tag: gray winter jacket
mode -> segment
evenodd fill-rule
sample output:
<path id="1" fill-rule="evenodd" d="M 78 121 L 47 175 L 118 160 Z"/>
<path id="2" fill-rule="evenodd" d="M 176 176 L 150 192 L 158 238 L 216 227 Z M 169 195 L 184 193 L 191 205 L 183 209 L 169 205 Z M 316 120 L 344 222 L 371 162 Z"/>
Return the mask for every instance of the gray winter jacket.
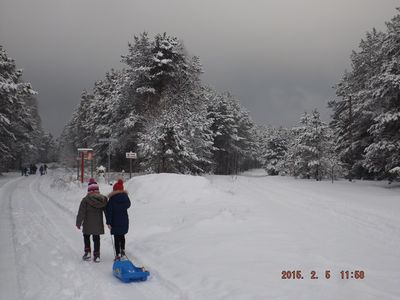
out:
<path id="1" fill-rule="evenodd" d="M 79 210 L 76 219 L 76 226 L 81 226 L 83 222 L 82 230 L 84 234 L 93 234 L 95 235 L 104 234 L 104 230 L 103 215 L 105 208 L 107 204 L 107 197 L 98 193 L 88 193 L 82 200 L 80 204 Z"/>

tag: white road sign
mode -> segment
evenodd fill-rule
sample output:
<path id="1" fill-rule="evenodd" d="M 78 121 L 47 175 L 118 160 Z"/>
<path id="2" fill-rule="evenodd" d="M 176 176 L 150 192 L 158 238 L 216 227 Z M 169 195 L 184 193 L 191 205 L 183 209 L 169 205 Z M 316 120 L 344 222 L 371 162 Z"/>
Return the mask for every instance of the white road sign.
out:
<path id="1" fill-rule="evenodd" d="M 134 152 L 127 152 L 126 154 L 126 158 L 135 159 L 137 158 L 137 154 Z"/>

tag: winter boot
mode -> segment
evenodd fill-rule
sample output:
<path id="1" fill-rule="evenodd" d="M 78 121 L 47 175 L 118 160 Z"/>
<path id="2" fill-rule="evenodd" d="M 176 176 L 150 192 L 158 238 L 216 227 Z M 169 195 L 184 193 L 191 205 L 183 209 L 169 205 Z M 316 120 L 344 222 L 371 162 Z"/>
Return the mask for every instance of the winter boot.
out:
<path id="1" fill-rule="evenodd" d="M 123 249 L 121 249 L 121 258 L 124 257 L 126 257 L 125 250 Z"/>
<path id="2" fill-rule="evenodd" d="M 94 252 L 93 255 L 93 262 L 97 262 L 96 263 L 100 262 L 100 253 L 98 252 Z"/>
<path id="3" fill-rule="evenodd" d="M 114 261 L 120 261 L 121 257 L 118 253 L 115 257 Z"/>
<path id="4" fill-rule="evenodd" d="M 87 248 L 86 247 L 84 254 L 82 258 L 84 261 L 87 261 L 91 259 L 91 250 Z"/>

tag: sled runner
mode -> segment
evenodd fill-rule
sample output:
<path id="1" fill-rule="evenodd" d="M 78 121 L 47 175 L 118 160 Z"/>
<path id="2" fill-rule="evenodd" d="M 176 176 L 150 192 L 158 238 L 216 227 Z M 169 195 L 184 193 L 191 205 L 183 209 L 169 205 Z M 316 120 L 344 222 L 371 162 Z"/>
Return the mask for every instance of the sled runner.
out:
<path id="1" fill-rule="evenodd" d="M 113 272 L 114 276 L 115 276 L 122 281 L 127 283 L 133 281 L 146 281 L 148 276 L 150 275 L 150 273 L 142 267 L 138 267 L 133 264 L 129 259 L 124 259 L 126 260 L 118 260 L 114 262 L 113 267 Z"/>

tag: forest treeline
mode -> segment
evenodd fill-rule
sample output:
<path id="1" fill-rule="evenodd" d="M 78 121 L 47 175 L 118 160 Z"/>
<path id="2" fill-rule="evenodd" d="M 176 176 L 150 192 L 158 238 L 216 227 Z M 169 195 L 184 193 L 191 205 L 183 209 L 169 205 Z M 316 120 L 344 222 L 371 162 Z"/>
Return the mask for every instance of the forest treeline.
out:
<path id="1" fill-rule="evenodd" d="M 335 87 L 337 96 L 327 103 L 333 114 L 329 123 L 323 122 L 317 109 L 299 116 L 299 126 L 292 128 L 275 128 L 271 126 L 260 126 L 254 123 L 246 110 L 230 92 L 219 92 L 200 81 L 203 70 L 199 58 L 189 54 L 182 41 L 165 33 L 151 37 L 145 32 L 135 36 L 126 54 L 122 56 L 123 69 L 109 71 L 103 79 L 96 82 L 91 92 L 83 91 L 80 103 L 59 139 L 59 159 L 70 164 L 76 164 L 77 147 L 90 147 L 94 149 L 96 164 L 106 164 L 109 145 L 99 141 L 105 138 L 116 140 L 111 144 L 112 170 L 128 169 L 128 163 L 124 153 L 132 151 L 139 155 L 133 167 L 136 172 L 167 172 L 191 174 L 215 173 L 220 174 L 233 174 L 253 167 L 263 167 L 271 175 L 287 175 L 318 180 L 336 177 L 395 180 L 400 174 L 400 15 L 396 15 L 386 25 L 385 31 L 370 30 L 350 56 L 351 68 L 345 71 L 339 83 Z M 0 149 L 8 161 L 22 160 L 21 153 L 39 153 L 41 150 L 13 152 L 18 147 L 15 141 L 29 148 L 33 141 L 26 128 L 40 125 L 34 93 L 30 85 L 18 81 L 20 76 L 13 66 L 15 75 L 10 75 L 10 61 L 2 50 L 0 98 L 0 125 L 1 135 L 7 138 L 0 145 Z M 14 115 L 6 108 L 8 104 L 33 110 L 35 118 L 27 118 L 22 115 L 25 110 L 19 109 L 20 115 Z M 41 142 L 47 135 L 40 129 L 36 134 Z M 15 78 L 8 86 L 2 83 L 10 77 Z M 22 127 L 14 132 L 14 123 Z"/>

